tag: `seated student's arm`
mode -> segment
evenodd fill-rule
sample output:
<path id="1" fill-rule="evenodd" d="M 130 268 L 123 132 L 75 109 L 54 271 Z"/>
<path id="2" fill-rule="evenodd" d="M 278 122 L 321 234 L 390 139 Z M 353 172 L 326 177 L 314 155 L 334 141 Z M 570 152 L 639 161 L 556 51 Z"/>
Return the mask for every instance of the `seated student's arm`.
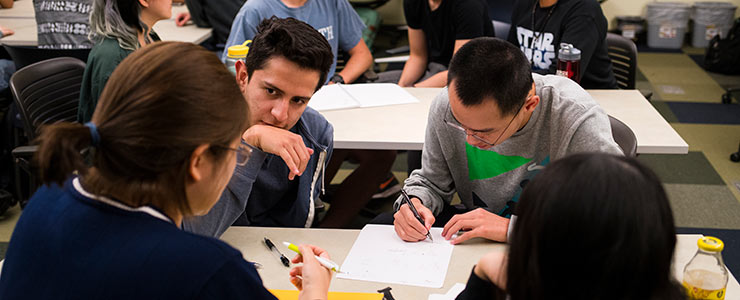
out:
<path id="1" fill-rule="evenodd" d="M 350 57 L 346 63 L 344 68 L 339 74 L 347 84 L 354 82 L 358 78 L 367 70 L 369 69 L 372 64 L 373 57 L 364 41 L 361 39 L 354 47 L 350 49 L 348 53 Z"/>
<path id="2" fill-rule="evenodd" d="M 12 8 L 14 3 L 14 0 L 0 0 L 0 7 L 5 8 Z"/>
<path id="3" fill-rule="evenodd" d="M 192 19 L 195 24 L 199 27 L 211 27 L 207 20 L 202 4 L 203 0 L 184 0 L 185 3 L 189 11 L 181 13 L 176 16 L 176 26 L 183 26 Z"/>
<path id="4" fill-rule="evenodd" d="M 266 289 L 257 271 L 251 263 L 244 260 L 240 253 L 224 263 L 202 287 L 196 298 L 199 299 L 247 299 L 272 300 L 277 298 Z"/>
<path id="5" fill-rule="evenodd" d="M 455 299 L 459 300 L 490 299 L 506 299 L 505 286 L 506 288 L 506 263 L 507 255 L 502 252 L 492 252 L 483 256 L 475 266 L 469 278 L 465 288 Z"/>
<path id="6" fill-rule="evenodd" d="M 564 29 L 560 41 L 563 43 L 569 43 L 581 51 L 580 70 L 580 76 L 583 77 L 584 73 L 587 68 L 594 53 L 599 40 L 606 38 L 599 33 L 599 29 L 593 16 L 582 13 L 577 13 L 564 19 Z M 550 66 L 548 74 L 555 74 L 557 69 L 557 64 L 555 60 Z M 556 45 L 556 49 L 559 49 L 559 45 Z M 599 6 L 595 2 L 594 6 Z"/>
<path id="7" fill-rule="evenodd" d="M 574 128 L 570 129 L 573 133 L 571 138 L 563 142 L 568 144 L 561 147 L 566 152 L 560 152 L 553 156 L 553 158 L 560 158 L 571 154 L 583 152 L 598 152 L 619 155 L 623 155 L 623 152 L 619 146 L 614 140 L 612 135 L 610 122 L 607 115 L 600 106 L 593 106 L 586 114 L 582 116 L 583 120 L 574 124 Z"/>
<path id="8" fill-rule="evenodd" d="M 257 32 L 257 27 L 262 19 L 257 11 L 256 12 L 244 5 L 237 14 L 232 24 L 229 36 L 225 44 L 224 51 L 221 56 L 221 60 L 225 62 L 228 52 L 228 47 L 244 43 L 247 40 L 253 39 Z"/>
<path id="9" fill-rule="evenodd" d="M 434 217 L 440 213 L 445 205 L 449 205 L 456 191 L 454 182 L 442 150 L 442 144 L 451 143 L 440 139 L 440 133 L 444 134 L 447 129 L 443 120 L 447 110 L 447 91 L 443 90 L 434 100 L 430 109 L 428 119 L 422 156 L 422 169 L 414 170 L 405 182 L 404 189 L 410 196 L 412 201 L 424 220 L 424 227 L 414 217 L 407 205 L 401 205 L 401 196 L 396 201 L 393 208 L 397 211 L 394 215 L 394 226 L 399 237 L 406 241 L 419 241 L 425 239 L 425 235 L 434 222 Z"/>
<path id="10" fill-rule="evenodd" d="M 249 160 L 245 166 L 237 166 L 231 179 L 218 201 L 206 215 L 194 217 L 185 218 L 183 222 L 183 229 L 187 231 L 207 236 L 219 237 L 244 213 L 251 190 L 267 154 L 259 149 L 252 147 L 252 153 Z"/>
<path id="11" fill-rule="evenodd" d="M 414 85 L 416 87 L 443 87 L 447 85 L 447 77 L 448 71 L 446 70 L 433 75 L 425 80 Z M 464 40 L 456 40 L 455 42 L 453 55 L 457 52 L 459 48 L 469 41 L 469 38 Z"/>
<path id="12" fill-rule="evenodd" d="M 428 60 L 428 56 L 426 40 L 423 30 L 409 27 L 408 30 L 408 36 L 410 52 L 409 57 L 405 64 L 400 78 L 398 84 L 403 87 L 412 87 L 424 74 L 427 67 Z"/>

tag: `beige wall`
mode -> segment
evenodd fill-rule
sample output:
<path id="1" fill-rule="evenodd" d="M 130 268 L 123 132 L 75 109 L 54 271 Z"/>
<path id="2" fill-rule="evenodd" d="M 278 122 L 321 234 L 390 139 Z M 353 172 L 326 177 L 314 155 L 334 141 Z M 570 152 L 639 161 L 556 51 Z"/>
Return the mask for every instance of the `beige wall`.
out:
<path id="1" fill-rule="evenodd" d="M 610 28 L 616 27 L 616 16 L 629 15 L 637 15 L 645 17 L 647 3 L 653 2 L 649 0 L 608 0 L 602 4 L 602 8 L 606 17 L 610 24 Z M 740 7 L 740 0 L 714 0 L 712 1 L 727 2 L 733 3 L 736 6 Z M 691 4 L 700 1 L 692 0 L 671 0 L 670 2 L 683 2 Z M 740 14 L 740 9 L 737 9 L 735 17 L 737 18 Z M 658 1 L 661 2 L 667 2 L 669 1 Z"/>

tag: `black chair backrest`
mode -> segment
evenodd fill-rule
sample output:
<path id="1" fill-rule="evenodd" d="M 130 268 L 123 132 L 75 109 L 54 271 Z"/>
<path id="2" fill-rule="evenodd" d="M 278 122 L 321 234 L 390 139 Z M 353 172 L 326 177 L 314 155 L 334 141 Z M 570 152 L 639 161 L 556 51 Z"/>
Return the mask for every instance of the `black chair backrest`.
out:
<path id="1" fill-rule="evenodd" d="M 11 57 L 16 66 L 16 70 L 19 70 L 26 66 L 45 60 L 58 57 L 73 57 L 79 59 L 84 62 L 86 62 L 91 49 L 44 49 L 33 46 L 20 46 L 2 45 Z"/>
<path id="2" fill-rule="evenodd" d="M 624 155 L 628 157 L 635 157 L 637 154 L 637 142 L 636 137 L 631 129 L 627 125 L 615 118 L 609 115 L 610 122 L 613 138 L 623 151 Z"/>
<path id="3" fill-rule="evenodd" d="M 612 62 L 612 65 L 618 87 L 622 89 L 635 89 L 636 72 L 637 64 L 637 48 L 633 41 L 619 35 L 611 33 L 607 33 L 606 41 L 608 49 L 608 54 Z"/>
<path id="4" fill-rule="evenodd" d="M 39 126 L 61 121 L 76 122 L 80 89 L 85 68 L 85 63 L 76 58 L 68 57 L 60 57 L 38 62 L 21 69 L 14 73 L 10 80 L 10 88 L 14 99 L 22 118 L 24 130 L 29 140 L 33 140 L 37 135 Z"/>

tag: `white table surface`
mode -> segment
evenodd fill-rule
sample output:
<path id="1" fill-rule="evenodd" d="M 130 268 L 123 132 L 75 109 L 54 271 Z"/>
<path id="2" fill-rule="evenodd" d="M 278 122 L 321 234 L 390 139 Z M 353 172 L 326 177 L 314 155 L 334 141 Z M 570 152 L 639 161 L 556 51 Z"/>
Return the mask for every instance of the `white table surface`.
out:
<path id="1" fill-rule="evenodd" d="M 18 0 L 13 2 L 14 3 L 12 8 L 4 8 L 0 9 L 0 19 L 5 18 L 35 18 L 35 12 L 33 4 L 33 0 Z"/>
<path id="2" fill-rule="evenodd" d="M 37 29 L 32 2 L 32 0 L 18 0 L 13 8 L 7 10 L 13 10 L 18 9 L 17 15 L 30 9 L 30 15 L 23 17 L 5 17 L 0 13 L 0 26 L 1 25 L 14 30 L 15 34 L 0 39 L 0 43 L 17 46 L 34 46 L 38 45 Z M 174 20 L 178 13 L 183 12 L 187 12 L 187 7 L 183 5 L 179 6 L 173 6 L 172 18 L 165 20 L 161 20 L 154 25 L 154 29 L 163 41 L 179 41 L 200 44 L 211 36 L 212 32 L 212 28 L 199 28 L 192 23 L 182 27 L 176 26 Z M 2 9 L 1 13 L 6 9 Z"/>
<path id="3" fill-rule="evenodd" d="M 416 150 L 421 150 L 423 146 L 428 113 L 432 100 L 442 90 L 439 88 L 406 88 L 406 90 L 419 99 L 419 103 L 378 107 L 347 109 L 321 112 L 334 127 L 334 147 L 338 149 Z M 688 145 L 647 100 L 636 90 L 589 90 L 589 92 L 607 113 L 628 125 L 634 132 L 638 142 L 637 153 L 683 154 L 688 153 Z"/>
<path id="4" fill-rule="evenodd" d="M 263 267 L 258 271 L 267 289 L 295 289 L 289 281 L 288 268 L 283 266 L 279 261 L 261 242 L 264 237 L 269 237 L 281 252 L 290 258 L 294 257 L 293 253 L 281 243 L 287 241 L 297 244 L 307 243 L 319 246 L 328 251 L 333 261 L 342 264 L 359 234 L 360 230 L 316 229 L 241 227 L 232 227 L 224 233 L 221 239 L 241 251 L 245 259 L 260 263 Z M 429 294 L 444 294 L 456 283 L 466 283 L 472 269 L 483 254 L 495 251 L 506 251 L 508 245 L 480 239 L 475 239 L 461 245 L 455 245 L 443 287 L 439 289 L 392 284 L 333 278 L 330 291 L 373 293 L 380 289 L 390 286 L 394 298 L 399 300 L 416 299 L 427 299 Z M 674 273 L 679 281 L 682 279 L 683 268 L 697 250 L 696 242 L 700 235 L 678 235 L 674 261 Z M 740 286 L 733 276 L 728 283 L 726 299 L 740 299 Z"/>

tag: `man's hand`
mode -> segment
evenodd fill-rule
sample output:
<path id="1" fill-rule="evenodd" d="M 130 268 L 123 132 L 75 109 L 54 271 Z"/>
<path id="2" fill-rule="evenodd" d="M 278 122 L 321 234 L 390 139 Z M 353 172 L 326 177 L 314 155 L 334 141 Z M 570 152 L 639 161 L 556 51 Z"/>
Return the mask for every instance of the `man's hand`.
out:
<path id="1" fill-rule="evenodd" d="M 318 247 L 310 245 L 299 245 L 300 253 L 312 253 L 313 255 L 297 255 L 292 261 L 295 264 L 302 263 L 302 266 L 297 266 L 291 269 L 289 273 L 291 283 L 300 291 L 299 295 L 299 299 L 305 299 L 309 300 L 320 299 L 327 299 L 330 282 L 332 278 L 331 271 L 319 263 L 314 256 L 318 256 L 329 259 L 328 252 Z"/>
<path id="2" fill-rule="evenodd" d="M 306 168 L 311 156 L 313 153 L 313 149 L 306 147 L 301 136 L 293 133 L 287 130 L 267 125 L 254 125 L 247 130 L 242 136 L 245 142 L 260 149 L 265 152 L 280 156 L 291 171 L 289 175 L 289 180 L 293 180 L 297 176 L 302 175 Z"/>
<path id="3" fill-rule="evenodd" d="M 431 210 L 424 206 L 418 198 L 412 196 L 411 201 L 424 222 L 423 226 L 416 218 L 406 203 L 402 204 L 399 209 L 394 215 L 394 227 L 397 234 L 403 241 L 414 242 L 425 240 L 430 229 L 435 222 L 435 218 Z"/>
<path id="4" fill-rule="evenodd" d="M 496 215 L 482 208 L 479 208 L 463 214 L 458 214 L 452 217 L 448 223 L 444 227 L 442 235 L 445 239 L 450 240 L 454 234 L 461 230 L 469 230 L 451 241 L 452 244 L 458 244 L 475 237 L 481 237 L 491 240 L 505 242 L 509 223 L 509 219 Z"/>
<path id="5" fill-rule="evenodd" d="M 187 22 L 191 20 L 191 16 L 190 13 L 186 12 L 182 12 L 184 13 L 179 13 L 176 17 L 175 22 L 178 27 L 184 26 Z"/>
<path id="6" fill-rule="evenodd" d="M 14 33 L 15 32 L 11 29 L 7 28 L 3 26 L 0 26 L 0 32 L 2 32 L 2 35 L 3 37 L 13 35 Z"/>
<path id="7" fill-rule="evenodd" d="M 507 256 L 505 252 L 492 252 L 483 256 L 475 266 L 474 268 L 474 272 L 479 278 L 493 283 L 502 290 L 506 290 L 506 264 Z"/>

